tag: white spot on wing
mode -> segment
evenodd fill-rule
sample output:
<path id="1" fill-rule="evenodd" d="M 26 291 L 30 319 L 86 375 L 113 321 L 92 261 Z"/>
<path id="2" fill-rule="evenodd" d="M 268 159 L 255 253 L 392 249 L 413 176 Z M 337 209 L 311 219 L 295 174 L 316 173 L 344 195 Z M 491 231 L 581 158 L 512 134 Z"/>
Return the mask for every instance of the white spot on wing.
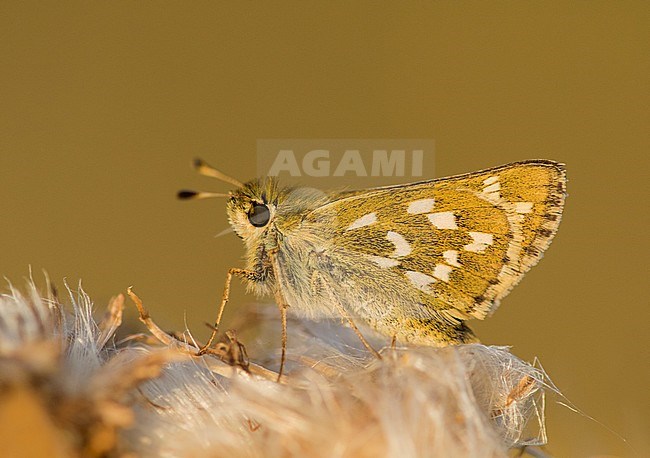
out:
<path id="1" fill-rule="evenodd" d="M 420 290 L 427 293 L 431 293 L 431 289 L 429 285 L 437 281 L 432 277 L 423 273 L 414 271 L 406 271 L 405 273 L 406 277 L 410 280 L 413 285 Z"/>
<path id="2" fill-rule="evenodd" d="M 484 252 L 487 247 L 493 243 L 493 235 L 491 234 L 480 232 L 470 232 L 469 233 L 473 240 L 473 242 L 464 246 L 465 250 L 473 252 L 480 253 Z"/>
<path id="3" fill-rule="evenodd" d="M 500 189 L 500 184 L 498 181 L 494 183 L 487 186 L 483 189 L 483 192 L 487 194 L 498 192 Z"/>
<path id="4" fill-rule="evenodd" d="M 408 207 L 407 212 L 411 214 L 416 214 L 427 213 L 433 210 L 434 203 L 434 199 L 422 199 L 411 202 Z"/>
<path id="5" fill-rule="evenodd" d="M 445 262 L 451 266 L 460 267 L 460 263 L 458 261 L 458 252 L 455 250 L 448 250 L 442 253 L 445 260 Z"/>
<path id="6" fill-rule="evenodd" d="M 483 181 L 484 187 L 481 193 L 481 197 L 490 202 L 494 204 L 498 204 L 501 200 L 500 191 L 501 186 L 498 180 L 498 176 L 493 176 Z"/>
<path id="7" fill-rule="evenodd" d="M 400 264 L 400 261 L 393 259 L 384 257 L 376 256 L 372 256 L 369 258 L 379 266 L 379 267 L 386 268 L 394 267 Z"/>
<path id="8" fill-rule="evenodd" d="M 427 215 L 430 221 L 436 228 L 441 229 L 458 229 L 456 222 L 456 218 L 452 211 L 442 212 L 432 213 Z"/>
<path id="9" fill-rule="evenodd" d="M 483 181 L 483 183 L 486 187 L 487 186 L 491 185 L 497 182 L 499 178 L 498 176 L 491 176 L 489 177 Z"/>
<path id="10" fill-rule="evenodd" d="M 377 221 L 376 213 L 372 212 L 361 217 L 354 221 L 346 230 L 351 230 L 356 229 L 373 224 Z"/>
<path id="11" fill-rule="evenodd" d="M 390 257 L 403 257 L 408 255 L 411 253 L 412 249 L 410 245 L 402 235 L 396 232 L 390 231 L 387 234 L 387 239 L 392 242 L 395 246 L 395 252 Z"/>
<path id="12" fill-rule="evenodd" d="M 531 202 L 516 202 L 515 205 L 515 211 L 518 213 L 524 214 L 529 213 L 532 211 L 533 203 Z"/>
<path id="13" fill-rule="evenodd" d="M 435 266 L 433 276 L 445 282 L 449 282 L 449 276 L 453 268 L 449 266 L 444 264 L 436 264 Z"/>

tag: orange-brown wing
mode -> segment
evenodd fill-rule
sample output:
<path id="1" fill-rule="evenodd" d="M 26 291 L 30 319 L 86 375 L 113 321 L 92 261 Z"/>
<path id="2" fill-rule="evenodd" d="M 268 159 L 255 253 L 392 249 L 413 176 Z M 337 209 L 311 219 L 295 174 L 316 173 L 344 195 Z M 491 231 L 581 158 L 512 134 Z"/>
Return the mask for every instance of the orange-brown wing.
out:
<path id="1" fill-rule="evenodd" d="M 348 194 L 313 211 L 305 219 L 316 229 L 319 221 L 326 222 L 334 244 L 344 252 L 364 253 L 366 261 L 402 275 L 404 286 L 416 289 L 422 304 L 453 320 L 464 320 L 472 317 L 481 319 L 496 309 L 500 301 L 540 259 L 557 231 L 564 204 L 566 179 L 563 165 L 550 161 L 527 161 L 462 175 L 411 184 L 372 189 Z"/>

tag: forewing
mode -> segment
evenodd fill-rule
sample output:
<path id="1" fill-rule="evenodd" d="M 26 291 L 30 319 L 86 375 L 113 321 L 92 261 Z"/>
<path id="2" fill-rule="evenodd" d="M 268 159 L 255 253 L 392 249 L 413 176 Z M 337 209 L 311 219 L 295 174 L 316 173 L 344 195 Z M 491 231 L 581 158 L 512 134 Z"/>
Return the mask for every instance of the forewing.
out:
<path id="1" fill-rule="evenodd" d="M 348 194 L 311 212 L 305 219 L 315 228 L 321 222 L 326 223 L 334 245 L 344 254 L 348 251 L 365 254 L 368 262 L 400 274 L 406 286 L 417 289 L 422 305 L 453 319 L 483 318 L 497 308 L 499 302 L 533 265 L 537 263 L 557 231 L 564 203 L 566 178 L 563 165 L 550 161 L 527 161 L 463 175 L 405 185 L 379 188 Z"/>

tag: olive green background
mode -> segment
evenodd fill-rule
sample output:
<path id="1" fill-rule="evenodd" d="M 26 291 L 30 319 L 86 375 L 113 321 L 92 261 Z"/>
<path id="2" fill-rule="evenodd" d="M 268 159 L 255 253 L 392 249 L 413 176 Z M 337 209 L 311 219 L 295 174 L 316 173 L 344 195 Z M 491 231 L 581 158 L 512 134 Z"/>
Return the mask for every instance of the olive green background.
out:
<path id="1" fill-rule="evenodd" d="M 530 360 L 536 355 L 566 397 L 597 422 L 555 403 L 552 396 L 548 404 L 549 451 L 559 456 L 631 455 L 648 451 L 648 274 L 649 16 L 646 2 L 440 2 L 433 4 L 328 3 L 238 4 L 227 2 L 3 2 L 0 8 L 0 273 L 19 286 L 31 265 L 38 280 L 42 268 L 60 283 L 64 276 L 73 287 L 80 280 L 98 305 L 133 284 L 161 326 L 181 330 L 185 321 L 200 337 L 208 333 L 201 323 L 212 320 L 227 267 L 241 265 L 241 244 L 234 235 L 212 238 L 227 225 L 222 201 L 180 203 L 173 198 L 177 188 L 194 187 L 225 191 L 223 184 L 193 175 L 188 163 L 197 154 L 244 181 L 256 174 L 256 140 L 274 138 L 433 138 L 436 143 L 436 172 L 441 177 L 524 159 L 545 158 L 566 162 L 570 182 L 564 221 L 545 258 L 508 297 L 491 320 L 474 325 L 484 342 L 512 345 L 514 353 Z M 239 283 L 234 288 L 231 318 L 242 304 L 253 300 Z M 607 428 L 629 439 L 628 445 Z"/>

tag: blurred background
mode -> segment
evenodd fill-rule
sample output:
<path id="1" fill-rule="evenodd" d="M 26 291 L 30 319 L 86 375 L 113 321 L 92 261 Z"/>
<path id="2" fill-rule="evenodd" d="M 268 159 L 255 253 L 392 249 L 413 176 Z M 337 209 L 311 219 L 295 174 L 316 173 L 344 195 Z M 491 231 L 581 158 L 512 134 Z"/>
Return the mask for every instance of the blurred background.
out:
<path id="1" fill-rule="evenodd" d="M 515 354 L 530 361 L 536 356 L 567 398 L 587 415 L 576 413 L 548 399 L 548 451 L 558 456 L 631 456 L 648 452 L 648 313 L 648 230 L 649 10 L 646 2 L 455 3 L 385 6 L 373 2 L 264 5 L 208 2 L 175 3 L 95 2 L 38 3 L 7 1 L 0 2 L 0 195 L 3 214 L 0 226 L 0 275 L 21 286 L 31 264 L 38 282 L 43 268 L 60 286 L 64 277 L 73 288 L 80 281 L 99 307 L 132 284 L 163 328 L 182 330 L 186 324 L 202 339 L 209 333 L 202 322 L 213 321 L 227 268 L 241 265 L 242 243 L 233 234 L 213 238 L 227 226 L 223 201 L 177 202 L 175 191 L 189 187 L 226 191 L 225 185 L 195 176 L 188 164 L 198 155 L 244 181 L 257 174 L 256 145 L 259 138 L 422 138 L 435 140 L 435 174 L 445 176 L 531 158 L 553 159 L 567 163 L 569 199 L 558 235 L 543 260 L 505 300 L 492 319 L 472 325 L 485 343 L 512 346 Z M 226 326 L 253 298 L 235 281 Z M 140 330 L 132 310 L 133 329 Z"/>

